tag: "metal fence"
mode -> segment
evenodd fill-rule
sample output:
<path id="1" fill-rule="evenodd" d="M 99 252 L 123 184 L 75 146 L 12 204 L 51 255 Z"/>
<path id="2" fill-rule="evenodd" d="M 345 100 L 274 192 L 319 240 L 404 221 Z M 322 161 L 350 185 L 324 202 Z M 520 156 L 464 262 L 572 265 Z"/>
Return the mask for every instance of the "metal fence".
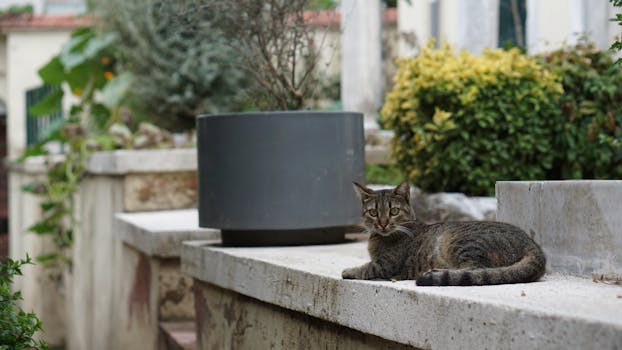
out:
<path id="1" fill-rule="evenodd" d="M 30 107 L 31 107 L 46 97 L 46 95 L 60 89 L 60 86 L 53 86 L 45 85 L 40 87 L 28 90 L 27 89 L 26 96 L 26 142 L 27 146 L 34 144 L 41 139 L 43 133 L 50 125 L 54 121 L 63 118 L 61 102 L 58 103 L 58 112 L 43 116 L 35 116 L 30 113 Z"/>

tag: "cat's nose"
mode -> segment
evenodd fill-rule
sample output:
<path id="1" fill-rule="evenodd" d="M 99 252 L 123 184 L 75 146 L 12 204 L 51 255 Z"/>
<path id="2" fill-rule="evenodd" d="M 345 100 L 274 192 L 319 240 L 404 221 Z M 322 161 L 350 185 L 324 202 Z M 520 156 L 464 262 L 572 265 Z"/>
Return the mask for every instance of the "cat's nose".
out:
<path id="1" fill-rule="evenodd" d="M 381 220 L 379 220 L 379 222 L 380 226 L 384 229 L 386 229 L 387 225 L 388 227 L 389 221 L 389 220 L 384 221 L 384 222 Z"/>

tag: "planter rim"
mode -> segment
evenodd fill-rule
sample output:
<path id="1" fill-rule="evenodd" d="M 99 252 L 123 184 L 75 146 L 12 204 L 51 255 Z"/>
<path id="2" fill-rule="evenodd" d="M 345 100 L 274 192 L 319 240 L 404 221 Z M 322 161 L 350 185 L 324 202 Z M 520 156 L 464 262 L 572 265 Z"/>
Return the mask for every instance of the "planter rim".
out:
<path id="1" fill-rule="evenodd" d="M 242 112 L 214 113 L 216 114 L 200 114 L 196 117 L 199 119 L 228 118 L 233 117 L 272 117 L 277 116 L 300 117 L 312 115 L 325 116 L 335 115 L 354 114 L 361 114 L 360 112 L 350 111 L 326 111 L 304 110 L 293 110 L 289 111 L 264 111 Z"/>

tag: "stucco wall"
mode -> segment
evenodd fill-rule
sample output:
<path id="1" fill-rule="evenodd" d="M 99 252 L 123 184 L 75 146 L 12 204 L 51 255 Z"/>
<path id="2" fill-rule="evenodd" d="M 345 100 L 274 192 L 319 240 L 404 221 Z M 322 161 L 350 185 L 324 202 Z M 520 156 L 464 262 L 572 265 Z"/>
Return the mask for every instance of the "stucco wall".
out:
<path id="1" fill-rule="evenodd" d="M 6 37 L 0 35 L 0 100 L 6 104 L 7 98 L 7 65 L 6 67 L 7 56 Z"/>
<path id="2" fill-rule="evenodd" d="M 26 105 L 25 94 L 26 90 L 40 86 L 42 82 L 37 73 L 40 68 L 59 52 L 61 47 L 67 40 L 70 34 L 70 30 L 50 30 L 44 31 L 25 30 L 21 31 L 10 31 L 6 35 L 6 90 L 8 145 L 8 155 L 12 158 L 18 157 L 24 149 L 26 144 L 25 118 L 26 112 Z M 0 79 L 0 87 L 2 82 Z"/>

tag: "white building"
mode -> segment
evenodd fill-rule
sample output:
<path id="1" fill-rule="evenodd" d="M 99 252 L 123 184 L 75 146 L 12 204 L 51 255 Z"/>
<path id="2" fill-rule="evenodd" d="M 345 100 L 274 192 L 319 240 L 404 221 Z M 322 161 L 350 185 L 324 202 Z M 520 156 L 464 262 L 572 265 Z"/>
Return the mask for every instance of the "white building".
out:
<path id="1" fill-rule="evenodd" d="M 508 38 L 523 47 L 532 54 L 555 50 L 566 44 L 575 44 L 580 37 L 585 36 L 603 50 L 608 49 L 620 34 L 622 28 L 615 22 L 608 21 L 621 9 L 615 9 L 608 0 L 398 0 L 397 23 L 399 40 L 398 56 L 404 57 L 416 55 L 418 49 L 433 38 L 439 43 L 448 43 L 457 49 L 464 49 L 476 54 L 487 48 L 501 47 Z M 343 37 L 342 42 L 342 62 L 349 62 L 342 65 L 342 98 L 344 109 L 365 112 L 367 124 L 374 120 L 382 103 L 384 94 L 377 91 L 378 74 L 383 70 L 377 51 L 379 46 L 368 43 L 371 38 L 377 40 L 380 29 L 378 12 L 380 0 L 341 0 Z M 368 81 L 361 80 L 361 72 L 365 72 L 364 77 L 375 77 Z M 359 26 L 357 30 L 346 29 Z"/>
<path id="2" fill-rule="evenodd" d="M 608 0 L 481 0 L 399 0 L 399 15 L 398 24 L 399 30 L 405 33 L 413 33 L 417 38 L 419 43 L 425 43 L 431 37 L 443 42 L 448 42 L 460 49 L 466 49 L 475 53 L 486 47 L 497 47 L 499 43 L 499 36 L 503 28 L 517 27 L 523 30 L 524 46 L 530 54 L 554 50 L 565 44 L 573 44 L 582 36 L 586 36 L 597 44 L 600 49 L 607 49 L 620 33 L 620 27 L 614 22 L 609 21 L 617 11 Z M 508 16 L 512 11 L 512 3 L 516 4 L 517 17 Z M 410 53 L 406 45 L 402 45 L 402 51 L 405 55 Z M 518 23 L 514 23 L 513 19 L 518 19 Z"/>

